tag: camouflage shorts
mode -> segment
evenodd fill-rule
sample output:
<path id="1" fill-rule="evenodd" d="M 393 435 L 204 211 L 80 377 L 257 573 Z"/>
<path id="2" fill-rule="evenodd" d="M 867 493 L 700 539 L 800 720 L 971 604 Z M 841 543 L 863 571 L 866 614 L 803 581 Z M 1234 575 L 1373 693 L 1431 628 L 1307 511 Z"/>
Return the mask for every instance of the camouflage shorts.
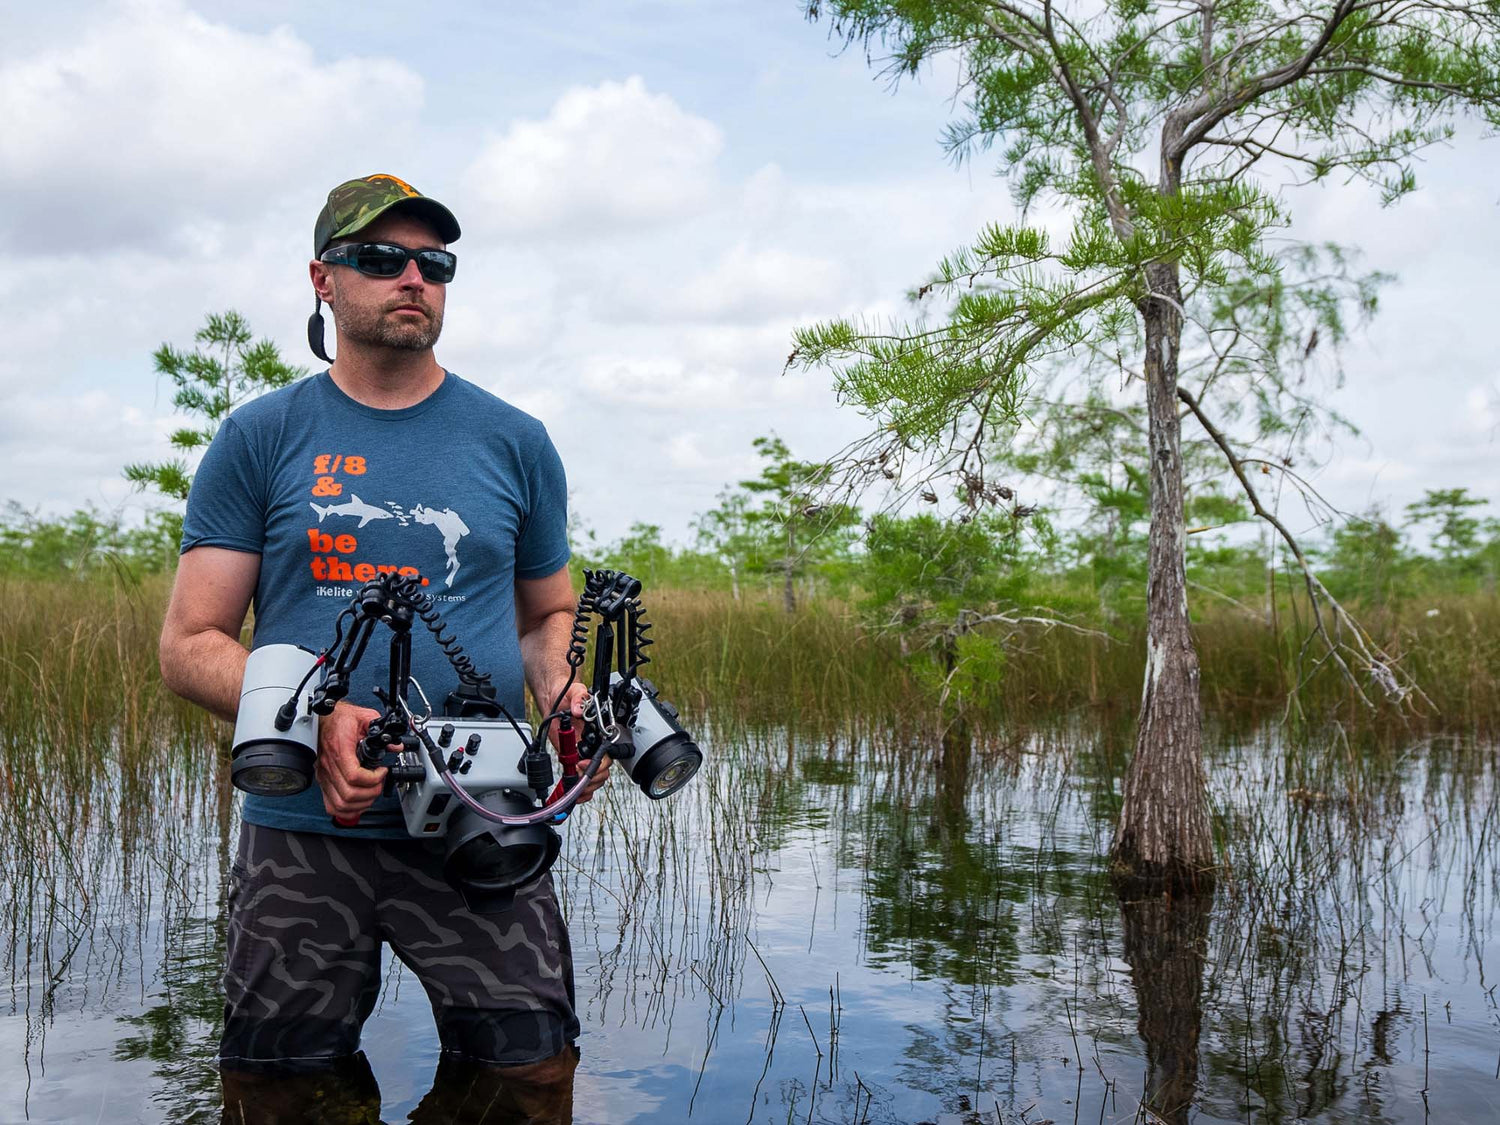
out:
<path id="1" fill-rule="evenodd" d="M 222 1063 L 316 1063 L 353 1054 L 380 992 L 381 945 L 386 942 L 419 979 L 429 996 L 443 1050 L 501 1066 L 529 1063 L 555 1056 L 578 1036 L 569 941 L 549 875 L 519 891 L 510 912 L 473 915 L 441 876 L 441 855 L 418 841 L 358 840 L 244 824 L 232 870 L 225 982 L 226 1012 L 220 1055 Z"/>

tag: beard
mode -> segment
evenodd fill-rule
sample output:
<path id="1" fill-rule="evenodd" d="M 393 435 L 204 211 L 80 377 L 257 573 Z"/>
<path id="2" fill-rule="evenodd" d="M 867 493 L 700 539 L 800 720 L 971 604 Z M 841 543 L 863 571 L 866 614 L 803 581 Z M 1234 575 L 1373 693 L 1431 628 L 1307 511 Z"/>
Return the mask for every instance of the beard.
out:
<path id="1" fill-rule="evenodd" d="M 343 302 L 331 305 L 337 331 L 340 337 L 365 345 L 412 351 L 430 350 L 439 338 L 443 324 L 443 313 L 419 298 L 403 298 L 384 308 L 362 307 Z M 395 317 L 393 309 L 404 304 L 421 308 L 426 318 L 415 322 L 408 316 Z"/>

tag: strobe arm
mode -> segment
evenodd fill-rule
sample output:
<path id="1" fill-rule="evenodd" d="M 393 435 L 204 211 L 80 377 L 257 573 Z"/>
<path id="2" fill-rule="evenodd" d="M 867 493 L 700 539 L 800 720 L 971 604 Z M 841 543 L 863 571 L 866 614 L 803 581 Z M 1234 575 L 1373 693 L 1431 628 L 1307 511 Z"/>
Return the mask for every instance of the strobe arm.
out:
<path id="1" fill-rule="evenodd" d="M 405 697 L 405 683 L 409 678 L 410 656 L 410 630 L 414 615 L 414 607 L 409 598 L 390 583 L 388 576 L 365 583 L 344 613 L 352 616 L 353 624 L 340 645 L 337 635 L 333 647 L 337 649 L 324 680 L 314 691 L 310 703 L 310 711 L 325 716 L 332 712 L 334 705 L 349 695 L 351 676 L 362 659 L 377 623 L 385 622 L 393 631 L 391 654 L 391 693 Z M 404 637 L 404 646 L 398 646 Z"/>

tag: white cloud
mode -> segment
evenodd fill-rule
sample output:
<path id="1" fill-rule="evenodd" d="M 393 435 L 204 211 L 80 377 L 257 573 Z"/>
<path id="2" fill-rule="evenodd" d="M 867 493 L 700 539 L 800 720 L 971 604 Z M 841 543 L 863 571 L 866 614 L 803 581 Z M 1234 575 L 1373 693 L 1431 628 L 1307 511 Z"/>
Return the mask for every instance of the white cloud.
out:
<path id="1" fill-rule="evenodd" d="M 123 462 L 164 455 L 170 389 L 152 374 L 150 351 L 164 339 L 187 347 L 205 312 L 238 307 L 294 361 L 311 363 L 301 336 L 311 304 L 304 264 L 313 216 L 327 187 L 349 175 L 391 170 L 449 203 L 466 228 L 439 356 L 448 366 L 545 421 L 564 456 L 581 518 L 608 540 L 643 518 L 678 536 L 723 487 L 757 471 L 750 440 L 775 429 L 801 457 L 831 454 L 868 424 L 850 409 L 836 410 L 826 373 L 781 375 L 794 326 L 835 316 L 911 319 L 901 295 L 987 222 L 1014 218 L 1005 186 L 978 164 L 955 175 L 931 149 L 891 142 L 911 91 L 756 121 L 742 111 L 699 112 L 724 92 L 659 59 L 621 55 L 528 88 L 536 107 L 517 115 L 503 83 L 448 67 L 437 36 L 414 29 L 399 62 L 381 61 L 390 33 L 345 34 L 314 47 L 335 20 L 293 7 L 296 29 L 242 30 L 173 3 L 109 3 L 74 21 L 37 6 L 28 15 L 54 28 L 0 43 L 0 233 L 13 253 L 47 245 L 47 269 L 0 273 L 0 392 L 22 399 L 0 426 L 0 495 L 58 510 L 117 495 Z M 1469 137 L 1453 153 L 1435 153 L 1427 190 L 1387 212 L 1364 189 L 1314 189 L 1293 199 L 1298 235 L 1364 243 L 1367 266 L 1399 273 L 1373 326 L 1344 351 L 1349 386 L 1332 397 L 1366 432 L 1314 473 L 1341 508 L 1415 499 L 1424 488 L 1466 484 L 1492 495 L 1500 405 L 1486 332 L 1493 266 L 1485 256 L 1496 213 L 1486 173 L 1494 151 Z M 395 154 L 396 165 L 349 167 L 368 151 Z M 601 66 L 642 79 L 593 81 Z M 1038 210 L 1032 220 L 1056 230 L 1058 216 Z M 933 129 L 948 110 L 934 94 Z M 473 106 L 498 106 L 482 124 Z"/>
<path id="2" fill-rule="evenodd" d="M 583 365 L 582 382 L 592 401 L 673 410 L 709 410 L 731 408 L 739 403 L 744 393 L 740 376 L 728 368 L 691 368 L 678 358 L 667 356 L 643 359 L 622 358 L 614 354 L 590 357 Z"/>
<path id="3" fill-rule="evenodd" d="M 847 292 L 850 284 L 845 269 L 828 258 L 776 247 L 753 249 L 742 240 L 710 267 L 677 284 L 656 288 L 617 286 L 614 297 L 599 311 L 609 319 L 662 319 L 752 325 L 785 316 L 813 316 L 817 310 L 825 310 L 829 295 Z"/>
<path id="4" fill-rule="evenodd" d="M 545 120 L 519 121 L 487 143 L 463 179 L 474 206 L 476 225 L 514 236 L 549 234 L 629 233 L 643 226 L 676 222 L 703 209 L 711 200 L 716 178 L 714 166 L 724 142 L 717 126 L 682 109 L 670 96 L 650 93 L 641 77 L 633 76 L 624 81 L 570 89 L 560 96 Z"/>
<path id="5" fill-rule="evenodd" d="M 670 438 L 667 444 L 665 455 L 674 468 L 699 472 L 715 464 L 715 459 L 709 457 L 699 446 L 700 438 L 694 433 L 681 433 Z"/>
<path id="6" fill-rule="evenodd" d="M 1500 376 L 1496 376 L 1487 384 L 1472 387 L 1466 397 L 1466 410 L 1465 425 L 1471 432 L 1494 440 L 1500 427 Z"/>
<path id="7" fill-rule="evenodd" d="M 108 392 L 95 390 L 77 394 L 24 393 L 10 396 L 0 417 L 0 446 L 6 461 L 24 467 L 30 488 L 15 499 L 53 511 L 67 511 L 91 502 L 112 507 L 125 499 L 131 490 L 122 477 L 123 464 L 135 460 L 154 460 L 166 455 L 166 436 L 175 425 L 169 417 L 149 415 Z"/>
<path id="8" fill-rule="evenodd" d="M 314 200 L 322 184 L 381 169 L 344 170 L 366 142 L 381 141 L 378 151 L 390 151 L 417 119 L 423 98 L 423 79 L 400 62 L 366 59 L 319 62 L 311 46 L 286 27 L 258 35 L 211 22 L 172 1 L 114 5 L 67 43 L 0 66 L 0 190 L 7 202 L 0 214 L 0 235 L 25 248 L 140 246 L 178 234 L 188 249 L 214 244 L 218 223 L 264 206 L 269 199 L 296 189 Z"/>

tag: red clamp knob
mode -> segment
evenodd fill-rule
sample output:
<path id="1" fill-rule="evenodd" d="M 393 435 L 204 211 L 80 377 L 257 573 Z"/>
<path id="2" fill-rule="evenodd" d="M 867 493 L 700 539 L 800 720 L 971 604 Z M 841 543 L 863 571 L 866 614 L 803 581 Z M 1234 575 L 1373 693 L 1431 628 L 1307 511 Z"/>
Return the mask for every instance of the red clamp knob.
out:
<path id="1" fill-rule="evenodd" d="M 548 799 L 549 804 L 559 798 L 579 775 L 577 767 L 581 759 L 577 751 L 578 737 L 570 716 L 565 715 L 559 720 L 558 731 L 558 756 L 562 766 L 562 776 Z"/>

